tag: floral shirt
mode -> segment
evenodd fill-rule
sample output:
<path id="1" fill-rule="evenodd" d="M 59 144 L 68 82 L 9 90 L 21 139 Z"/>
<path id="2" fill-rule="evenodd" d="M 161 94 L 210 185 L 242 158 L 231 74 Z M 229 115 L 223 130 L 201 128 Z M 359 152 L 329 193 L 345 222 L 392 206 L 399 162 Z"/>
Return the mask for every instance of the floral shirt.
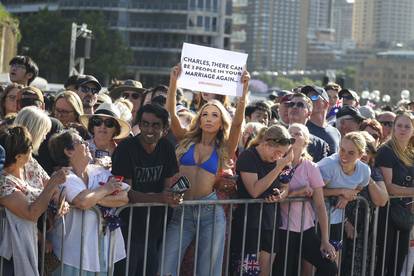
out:
<path id="1" fill-rule="evenodd" d="M 43 191 L 44 183 L 46 182 L 50 179 L 49 175 L 47 173 L 41 166 L 38 162 L 37 160 L 32 157 L 31 157 L 27 163 L 24 167 L 24 177 L 27 183 L 31 186 L 38 189 L 42 189 Z"/>
<path id="2" fill-rule="evenodd" d="M 10 196 L 13 192 L 18 191 L 22 192 L 30 203 L 34 202 L 38 196 L 39 196 L 43 189 L 43 186 L 39 188 L 40 187 L 34 187 L 29 184 L 29 182 L 27 182 L 7 173 L 3 171 L 0 175 L 0 197 Z"/>

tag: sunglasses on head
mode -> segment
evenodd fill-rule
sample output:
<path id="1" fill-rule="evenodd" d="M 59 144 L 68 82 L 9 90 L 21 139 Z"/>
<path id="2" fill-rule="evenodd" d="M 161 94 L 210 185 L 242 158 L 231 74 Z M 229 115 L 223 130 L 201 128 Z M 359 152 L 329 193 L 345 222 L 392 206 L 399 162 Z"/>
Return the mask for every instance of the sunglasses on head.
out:
<path id="1" fill-rule="evenodd" d="M 93 94 L 97 94 L 99 92 L 99 88 L 93 87 L 84 86 L 80 86 L 80 88 L 81 92 L 85 93 L 89 93 L 89 92 Z"/>
<path id="2" fill-rule="evenodd" d="M 266 140 L 266 141 L 270 141 L 276 144 L 285 145 L 291 145 L 295 143 L 295 138 L 283 138 L 277 139 L 269 138 L 267 139 Z"/>
<path id="3" fill-rule="evenodd" d="M 111 128 L 115 127 L 116 123 L 114 119 L 108 118 L 109 119 L 104 119 L 100 117 L 92 117 L 91 121 L 92 125 L 98 127 L 102 125 L 103 123 L 107 128 Z"/>
<path id="4" fill-rule="evenodd" d="M 287 105 L 288 108 L 293 108 L 295 107 L 300 108 L 304 108 L 306 107 L 304 103 L 302 102 L 288 102 Z"/>
<path id="5" fill-rule="evenodd" d="M 392 127 L 393 126 L 393 122 L 391 121 L 380 121 L 380 124 L 386 127 Z"/>
<path id="6" fill-rule="evenodd" d="M 125 92 L 123 92 L 122 97 L 126 99 L 131 98 L 135 100 L 139 99 L 140 98 L 140 94 L 138 93 L 131 92 L 133 93 Z"/>

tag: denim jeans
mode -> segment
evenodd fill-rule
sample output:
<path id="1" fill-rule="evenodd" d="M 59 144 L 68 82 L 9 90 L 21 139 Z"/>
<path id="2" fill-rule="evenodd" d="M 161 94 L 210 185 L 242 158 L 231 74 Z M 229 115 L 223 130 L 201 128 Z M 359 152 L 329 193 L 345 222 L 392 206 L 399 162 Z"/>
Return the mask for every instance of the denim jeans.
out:
<path id="1" fill-rule="evenodd" d="M 199 206 L 181 206 L 174 209 L 172 218 L 167 228 L 164 260 L 163 271 L 163 275 L 168 275 L 177 276 L 178 265 L 182 260 L 187 248 L 196 236 L 197 230 L 199 234 L 198 243 L 196 246 L 197 253 L 196 268 L 196 275 L 200 276 L 209 275 L 217 276 L 222 275 L 222 269 L 225 241 L 226 221 L 223 208 L 219 205 L 203 205 Z M 181 253 L 179 254 L 181 218 L 184 211 L 181 246 Z M 205 197 L 200 200 L 210 200 L 217 199 L 215 192 Z M 198 216 L 200 216 L 199 221 L 198 225 Z"/>

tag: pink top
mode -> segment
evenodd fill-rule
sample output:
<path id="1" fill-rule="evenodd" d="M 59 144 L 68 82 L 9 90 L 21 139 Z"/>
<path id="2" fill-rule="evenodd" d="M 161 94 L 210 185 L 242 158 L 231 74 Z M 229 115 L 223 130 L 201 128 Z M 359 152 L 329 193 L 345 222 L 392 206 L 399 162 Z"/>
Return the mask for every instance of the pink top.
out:
<path id="1" fill-rule="evenodd" d="M 297 167 L 289 184 L 289 190 L 292 191 L 298 190 L 303 187 L 308 186 L 313 189 L 316 188 L 323 187 L 324 183 L 320 172 L 315 163 L 309 160 L 303 160 L 299 166 Z M 304 202 L 303 231 L 304 231 L 314 226 L 315 214 L 310 200 L 304 201 L 290 202 L 289 223 L 289 231 L 297 232 L 301 232 L 302 215 L 302 207 Z M 287 230 L 288 220 L 288 213 L 289 203 L 280 203 L 281 213 L 281 224 L 280 229 Z"/>

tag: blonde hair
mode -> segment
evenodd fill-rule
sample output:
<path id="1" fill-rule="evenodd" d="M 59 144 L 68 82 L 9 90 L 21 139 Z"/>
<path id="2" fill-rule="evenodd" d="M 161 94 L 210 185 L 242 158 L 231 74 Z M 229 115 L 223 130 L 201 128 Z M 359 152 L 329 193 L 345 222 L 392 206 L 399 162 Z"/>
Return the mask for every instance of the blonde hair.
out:
<path id="1" fill-rule="evenodd" d="M 82 102 L 80 98 L 75 92 L 68 90 L 67 90 L 58 94 L 54 102 L 53 109 L 53 115 L 55 118 L 55 114 L 56 102 L 60 99 L 64 99 L 71 105 L 75 112 L 77 121 L 79 124 L 79 117 L 84 114 L 84 112 Z"/>
<path id="2" fill-rule="evenodd" d="M 230 116 L 225 108 L 222 103 L 217 100 L 212 100 L 204 104 L 193 119 L 189 129 L 184 138 L 179 144 L 176 150 L 176 155 L 179 160 L 189 149 L 192 145 L 200 142 L 202 135 L 202 130 L 200 127 L 200 123 L 201 115 L 206 107 L 210 106 L 214 106 L 218 108 L 221 114 L 222 125 L 220 129 L 216 135 L 215 146 L 218 148 L 217 151 L 219 158 L 218 170 L 224 169 L 230 167 L 229 162 L 231 157 L 229 157 L 227 150 L 227 141 L 228 141 L 231 124 L 231 120 Z"/>
<path id="3" fill-rule="evenodd" d="M 401 112 L 398 112 L 396 117 L 394 121 L 394 125 L 392 129 L 392 134 L 391 139 L 385 144 L 389 145 L 394 152 L 397 156 L 406 166 L 410 166 L 414 165 L 414 137 L 411 137 L 406 149 L 403 149 L 398 142 L 395 136 L 395 123 L 399 118 L 404 117 L 408 118 L 410 121 L 413 128 L 414 128 L 414 120 L 413 116 L 409 113 L 405 111 Z"/>
<path id="4" fill-rule="evenodd" d="M 301 132 L 304 137 L 305 142 L 304 147 L 302 151 L 302 156 L 303 158 L 308 160 L 313 161 L 313 157 L 308 153 L 307 148 L 310 142 L 310 133 L 308 129 L 305 125 L 298 123 L 293 123 L 293 124 L 289 126 L 288 130 L 290 130 L 292 128 L 298 128 Z"/>
<path id="5" fill-rule="evenodd" d="M 47 114 L 42 110 L 37 107 L 33 106 L 28 106 L 20 110 L 15 119 L 14 124 L 17 125 L 25 126 L 31 135 L 32 137 L 33 153 L 36 154 L 38 153 L 38 150 L 46 135 L 51 129 L 51 120 Z"/>
<path id="6" fill-rule="evenodd" d="M 287 129 L 283 126 L 279 124 L 276 124 L 269 127 L 264 127 L 260 129 L 260 130 L 254 139 L 249 143 L 247 148 L 255 147 L 256 146 L 263 142 L 265 142 L 269 143 L 268 139 L 290 139 L 291 137 Z M 277 146 L 277 143 L 270 143 L 272 144 L 276 144 Z"/>
<path id="7" fill-rule="evenodd" d="M 358 131 L 359 132 L 355 131 L 354 132 L 350 132 L 345 135 L 342 139 L 342 140 L 346 139 L 352 142 L 355 146 L 359 152 L 360 154 L 364 154 L 366 151 L 366 141 L 363 135 Z"/>

